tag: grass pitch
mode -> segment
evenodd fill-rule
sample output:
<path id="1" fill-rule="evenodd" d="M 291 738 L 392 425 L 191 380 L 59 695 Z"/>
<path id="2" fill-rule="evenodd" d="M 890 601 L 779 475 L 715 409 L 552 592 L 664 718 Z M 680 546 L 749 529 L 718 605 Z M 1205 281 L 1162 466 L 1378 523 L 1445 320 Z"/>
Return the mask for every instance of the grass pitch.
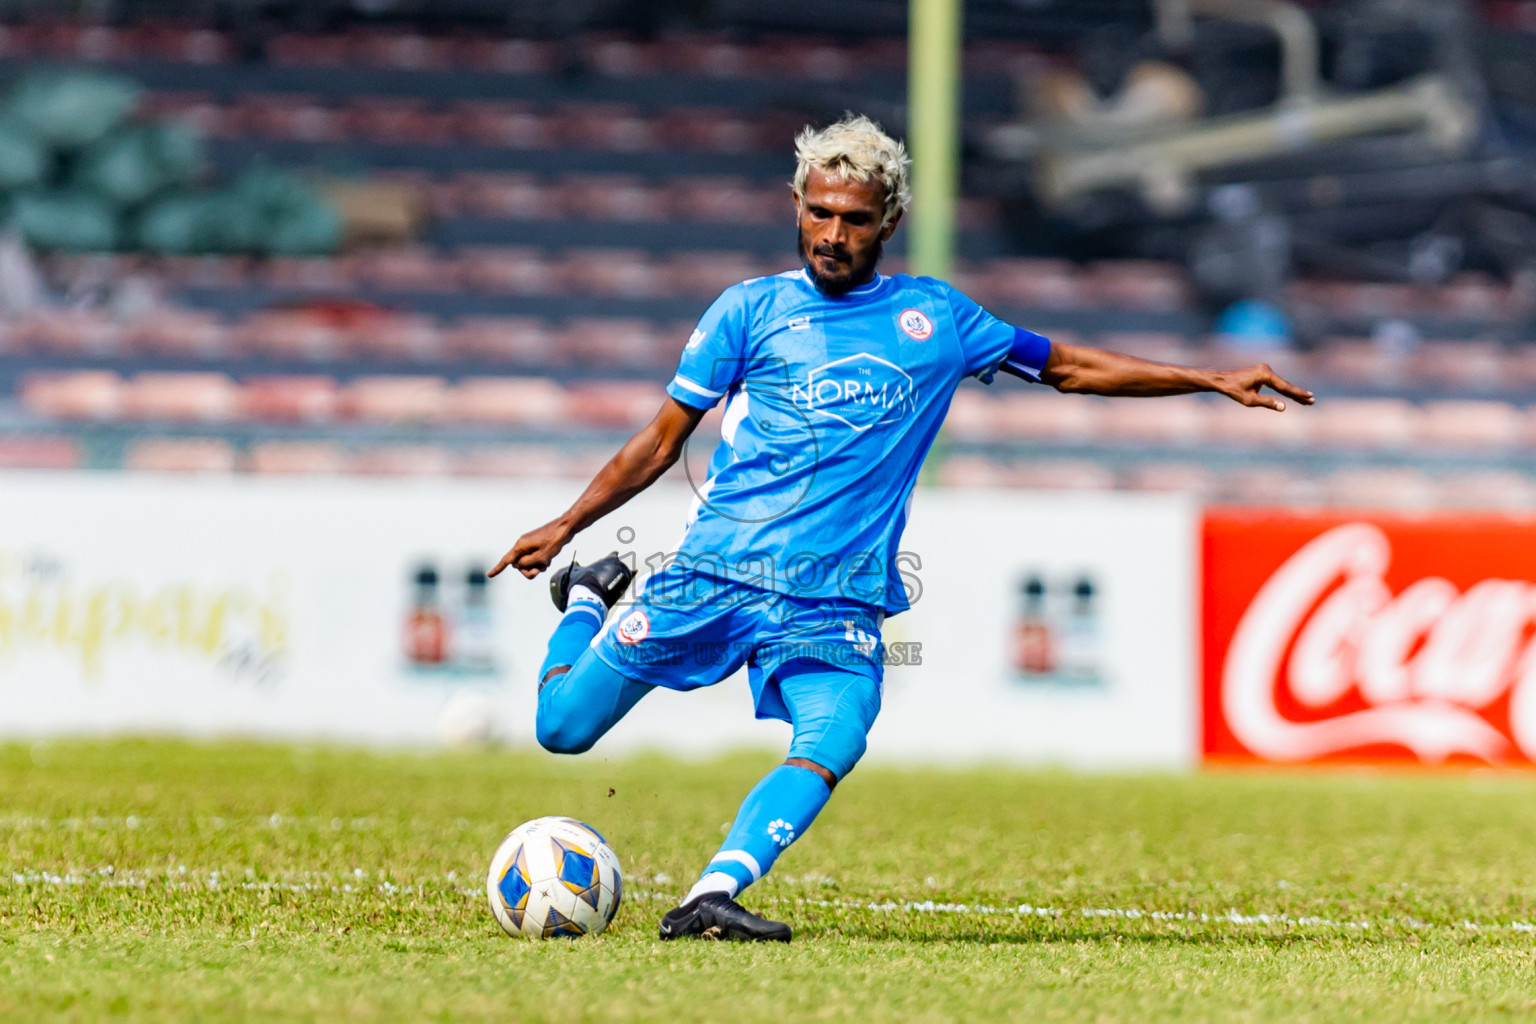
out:
<path id="1" fill-rule="evenodd" d="M 808 1017 L 886 1020 L 1019 1019 L 1417 1019 L 1525 1017 L 1536 1010 L 1536 855 L 1536 779 L 1511 775 L 1223 774 L 1183 777 L 1089 777 L 1052 773 L 859 770 L 840 788 L 819 823 L 743 901 L 796 927 L 791 947 L 657 942 L 655 924 L 716 847 L 742 795 L 777 759 L 765 754 L 702 764 L 500 753 L 418 755 L 234 744 L 52 742 L 0 747 L 0 1019 L 332 1019 L 783 1020 Z M 484 904 L 484 873 L 491 850 L 513 824 L 549 812 L 583 817 L 605 832 L 623 859 L 626 901 L 606 936 L 538 944 L 502 936 Z"/>

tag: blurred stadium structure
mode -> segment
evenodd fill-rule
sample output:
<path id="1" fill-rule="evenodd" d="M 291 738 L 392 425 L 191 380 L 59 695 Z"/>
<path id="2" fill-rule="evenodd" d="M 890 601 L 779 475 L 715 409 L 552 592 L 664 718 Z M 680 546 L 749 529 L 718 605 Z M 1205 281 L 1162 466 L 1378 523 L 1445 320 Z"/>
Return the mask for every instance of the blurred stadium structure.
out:
<path id="1" fill-rule="evenodd" d="M 0 121 L 0 171 L 8 223 L 0 254 L 0 466 L 301 474 L 586 476 L 651 413 L 696 316 L 725 285 L 795 264 L 788 192 L 793 131 L 853 107 L 905 131 L 906 2 L 603 2 L 104 2 L 0 4 L 0 66 L 14 84 Z M 1536 508 L 1536 220 L 1536 3 L 1391 0 L 1298 4 L 1252 0 L 979 0 L 965 4 L 963 191 L 954 282 L 1000 315 L 1050 335 L 1195 364 L 1263 359 L 1320 393 L 1318 407 L 1273 417 L 1217 402 L 1110 403 L 1012 387 L 962 389 L 931 475 L 938 483 L 1040 488 L 1183 490 L 1217 502 Z M 100 114 L 89 137 L 50 136 L 70 109 Z M 901 232 L 886 269 L 904 265 Z"/>

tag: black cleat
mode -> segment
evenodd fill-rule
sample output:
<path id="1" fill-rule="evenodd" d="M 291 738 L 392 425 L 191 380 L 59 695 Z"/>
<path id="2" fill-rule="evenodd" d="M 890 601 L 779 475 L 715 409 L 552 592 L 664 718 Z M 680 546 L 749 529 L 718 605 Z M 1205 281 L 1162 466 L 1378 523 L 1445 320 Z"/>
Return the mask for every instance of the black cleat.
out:
<path id="1" fill-rule="evenodd" d="M 792 930 L 787 924 L 765 920 L 746 910 L 723 892 L 705 894 L 668 912 L 660 922 L 659 935 L 664 940 L 686 937 L 722 940 L 791 942 Z"/>
<path id="2" fill-rule="evenodd" d="M 570 590 L 573 586 L 582 585 L 599 594 L 610 609 L 617 602 L 632 581 L 634 573 L 618 556 L 617 551 L 586 566 L 581 566 L 573 560 L 570 565 L 554 573 L 549 581 L 552 601 L 561 612 L 566 610 Z"/>

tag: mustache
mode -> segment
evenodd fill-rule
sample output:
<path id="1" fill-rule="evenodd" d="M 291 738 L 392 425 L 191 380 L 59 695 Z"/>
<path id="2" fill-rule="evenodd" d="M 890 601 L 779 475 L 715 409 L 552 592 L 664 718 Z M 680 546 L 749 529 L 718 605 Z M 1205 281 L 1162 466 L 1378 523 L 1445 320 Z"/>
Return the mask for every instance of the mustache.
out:
<path id="1" fill-rule="evenodd" d="M 815 255 L 828 257 L 834 259 L 845 262 L 850 261 L 852 257 L 851 252 L 845 248 L 830 246 L 816 246 L 813 251 Z"/>

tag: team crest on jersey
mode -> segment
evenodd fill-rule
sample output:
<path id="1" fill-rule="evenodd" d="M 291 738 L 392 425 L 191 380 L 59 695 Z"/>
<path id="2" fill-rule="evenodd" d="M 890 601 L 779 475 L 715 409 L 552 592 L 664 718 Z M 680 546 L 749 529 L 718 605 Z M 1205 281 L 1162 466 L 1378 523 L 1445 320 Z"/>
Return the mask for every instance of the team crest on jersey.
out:
<path id="1" fill-rule="evenodd" d="M 914 340 L 921 341 L 927 340 L 933 334 L 933 326 L 931 320 L 921 311 L 913 308 L 909 308 L 902 311 L 897 318 L 898 324 L 905 333 Z"/>
<path id="2" fill-rule="evenodd" d="M 643 610 L 638 608 L 633 610 L 619 622 L 616 632 L 619 642 L 628 645 L 635 645 L 644 640 L 649 634 L 650 625 L 648 617 Z"/>

